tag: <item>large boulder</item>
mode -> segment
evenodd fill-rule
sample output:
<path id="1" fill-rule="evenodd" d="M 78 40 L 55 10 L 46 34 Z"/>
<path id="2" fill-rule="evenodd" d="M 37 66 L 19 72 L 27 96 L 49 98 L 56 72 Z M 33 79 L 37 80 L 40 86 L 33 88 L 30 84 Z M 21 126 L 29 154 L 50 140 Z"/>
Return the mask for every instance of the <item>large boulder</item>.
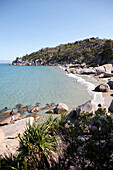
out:
<path id="1" fill-rule="evenodd" d="M 110 87 L 110 89 L 113 89 L 113 81 L 111 80 L 107 83 Z"/>
<path id="2" fill-rule="evenodd" d="M 96 104 L 93 100 L 90 100 L 88 101 L 84 104 L 81 105 L 76 108 L 76 115 L 78 116 L 83 113 L 93 113 L 94 115 L 94 113 L 98 108 Z"/>
<path id="3" fill-rule="evenodd" d="M 105 68 L 102 66 L 97 66 L 99 67 L 95 67 L 96 73 L 99 74 L 104 73 L 105 72 Z"/>
<path id="4" fill-rule="evenodd" d="M 0 126 L 2 126 L 7 125 L 11 123 L 11 117 L 9 116 L 0 122 Z M 17 114 L 14 114 L 14 121 L 20 120 L 21 119 L 20 116 L 23 116 L 19 113 L 15 113 Z"/>
<path id="5" fill-rule="evenodd" d="M 81 74 L 86 74 L 87 75 L 92 74 L 96 74 L 96 71 L 94 69 L 88 68 L 84 68 L 86 69 L 82 69 Z"/>
<path id="6" fill-rule="evenodd" d="M 94 90 L 94 91 L 101 92 L 109 92 L 110 90 L 110 88 L 108 84 L 101 84 L 97 86 Z"/>
<path id="7" fill-rule="evenodd" d="M 28 108 L 24 107 L 22 107 L 17 110 L 20 110 L 18 111 L 22 113 L 26 112 L 26 109 Z"/>
<path id="8" fill-rule="evenodd" d="M 112 64 L 104 64 L 103 66 L 105 70 L 105 72 L 110 73 L 111 73 L 112 69 Z"/>
<path id="9" fill-rule="evenodd" d="M 111 73 L 109 73 L 105 72 L 104 74 L 104 78 L 113 77 L 113 74 Z"/>
<path id="10" fill-rule="evenodd" d="M 59 103 L 54 109 L 54 113 L 56 114 L 60 114 L 68 112 L 69 110 L 67 105 L 63 103 Z"/>
<path id="11" fill-rule="evenodd" d="M 6 108 L 1 110 L 0 109 L 0 114 L 8 114 L 9 112 L 10 111 Z"/>
<path id="12" fill-rule="evenodd" d="M 112 100 L 110 105 L 108 109 L 112 112 L 113 112 L 113 100 Z"/>
<path id="13" fill-rule="evenodd" d="M 34 118 L 33 117 L 27 118 L 19 120 L 14 123 L 4 126 L 3 126 L 0 128 L 4 134 L 4 140 L 0 146 L 0 156 L 1 154 L 3 158 L 5 153 L 7 156 L 11 154 L 11 153 L 13 154 L 17 153 L 17 147 L 19 147 L 19 144 L 18 135 L 22 135 L 24 132 L 26 128 L 26 126 L 30 121 L 31 126 L 33 124 Z M 1 132 L 0 135 L 1 137 Z"/>

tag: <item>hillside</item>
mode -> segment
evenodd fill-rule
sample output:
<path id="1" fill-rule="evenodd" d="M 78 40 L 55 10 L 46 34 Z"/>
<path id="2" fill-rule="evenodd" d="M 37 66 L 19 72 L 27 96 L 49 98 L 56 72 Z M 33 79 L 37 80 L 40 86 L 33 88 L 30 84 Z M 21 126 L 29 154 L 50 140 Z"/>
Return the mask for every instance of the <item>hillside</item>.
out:
<path id="1" fill-rule="evenodd" d="M 13 65 L 54 65 L 72 63 L 82 63 L 84 62 L 93 66 L 96 66 L 97 64 L 101 65 L 107 63 L 113 63 L 113 40 L 109 39 L 101 39 L 92 37 L 92 38 L 87 39 L 80 41 L 75 41 L 74 43 L 62 44 L 58 46 L 52 48 L 48 48 L 48 47 L 32 53 L 28 55 L 26 55 L 22 57 L 17 57 L 15 61 L 12 62 Z"/>

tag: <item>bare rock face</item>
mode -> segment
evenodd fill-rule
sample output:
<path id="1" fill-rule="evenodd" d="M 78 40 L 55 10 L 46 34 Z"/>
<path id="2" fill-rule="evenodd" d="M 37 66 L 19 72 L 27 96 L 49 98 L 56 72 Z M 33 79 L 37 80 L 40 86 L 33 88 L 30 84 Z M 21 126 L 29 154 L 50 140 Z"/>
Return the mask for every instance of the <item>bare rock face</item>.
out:
<path id="1" fill-rule="evenodd" d="M 77 117 L 78 116 L 83 113 L 93 113 L 94 115 L 94 113 L 98 108 L 96 104 L 93 100 L 90 100 L 88 101 L 84 104 L 81 105 L 77 107 L 76 112 Z"/>
<path id="2" fill-rule="evenodd" d="M 107 83 L 110 87 L 110 89 L 113 89 L 113 81 L 111 80 Z"/>
<path id="3" fill-rule="evenodd" d="M 24 132 L 26 128 L 26 124 L 30 122 L 31 126 L 34 120 L 34 118 L 33 117 L 29 117 L 29 118 L 22 119 L 17 121 L 14 123 L 4 126 L 3 125 L 0 129 L 3 131 L 0 133 L 0 137 L 2 132 L 2 135 L 4 132 L 4 139 L 0 147 L 0 155 L 4 156 L 4 154 L 8 154 L 6 155 L 13 153 L 11 154 L 15 154 L 17 152 L 17 148 L 19 145 L 18 137 L 19 133 L 21 136 Z"/>
<path id="4" fill-rule="evenodd" d="M 101 84 L 97 86 L 94 90 L 94 91 L 101 92 L 109 92 L 110 90 L 110 88 L 108 84 Z"/>
<path id="5" fill-rule="evenodd" d="M 65 113 L 69 111 L 68 106 L 63 103 L 59 103 L 54 109 L 54 113 L 56 114 L 60 114 Z"/>

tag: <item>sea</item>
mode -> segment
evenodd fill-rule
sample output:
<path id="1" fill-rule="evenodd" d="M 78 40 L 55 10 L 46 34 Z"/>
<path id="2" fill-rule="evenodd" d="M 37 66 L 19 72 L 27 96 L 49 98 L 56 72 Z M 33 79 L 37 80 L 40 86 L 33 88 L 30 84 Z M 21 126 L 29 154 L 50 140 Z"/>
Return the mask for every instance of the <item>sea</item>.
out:
<path id="1" fill-rule="evenodd" d="M 72 74 L 68 74 L 61 68 L 57 66 L 15 66 L 7 64 L 0 64 L 0 110 L 6 107 L 8 107 L 9 111 L 13 109 L 18 104 L 22 104 L 22 106 L 30 105 L 35 107 L 36 103 L 40 103 L 40 108 L 52 103 L 55 103 L 55 105 L 59 103 L 64 103 L 68 106 L 70 110 L 84 103 L 89 100 L 93 99 L 96 100 L 99 98 L 97 94 L 93 92 L 94 86 L 92 83 L 87 82 L 82 78 L 78 76 Z M 39 112 L 44 115 L 45 114 L 45 110 Z M 29 113 L 25 113 L 26 115 Z M 14 111 L 17 112 L 17 110 Z"/>

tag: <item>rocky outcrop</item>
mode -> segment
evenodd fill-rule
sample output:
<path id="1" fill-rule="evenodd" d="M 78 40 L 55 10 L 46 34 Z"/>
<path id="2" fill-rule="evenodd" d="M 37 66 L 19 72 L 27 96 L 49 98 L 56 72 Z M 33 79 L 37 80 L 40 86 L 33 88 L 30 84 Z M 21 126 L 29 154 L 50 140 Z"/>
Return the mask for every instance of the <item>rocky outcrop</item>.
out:
<path id="1" fill-rule="evenodd" d="M 28 108 L 24 107 L 22 107 L 17 110 L 20 110 L 18 111 L 22 113 L 26 112 L 26 109 Z"/>
<path id="2" fill-rule="evenodd" d="M 11 123 L 11 117 L 9 115 L 8 117 L 4 119 L 4 120 L 0 122 L 0 126 L 2 126 L 7 125 Z M 14 121 L 20 120 L 20 116 L 23 116 L 19 113 L 15 113 L 17 114 L 14 114 Z"/>
<path id="3" fill-rule="evenodd" d="M 8 114 L 9 112 L 9 110 L 5 108 L 5 109 L 0 110 L 0 114 Z"/>
<path id="4" fill-rule="evenodd" d="M 96 104 L 93 100 L 90 100 L 88 101 L 84 104 L 81 105 L 76 108 L 76 115 L 78 116 L 84 113 L 93 113 L 94 115 L 94 113 L 98 108 Z"/>
<path id="5" fill-rule="evenodd" d="M 22 135 L 24 132 L 26 128 L 26 124 L 30 122 L 31 126 L 34 120 L 34 118 L 32 117 L 29 118 L 27 118 L 19 120 L 14 123 L 1 127 L 0 128 L 1 129 L 3 133 L 1 134 L 4 134 L 4 140 L 2 140 L 0 148 L 0 155 L 4 156 L 4 154 L 8 154 L 6 155 L 13 153 L 11 154 L 15 154 L 17 150 L 18 145 L 19 147 L 18 135 Z"/>
<path id="6" fill-rule="evenodd" d="M 108 84 L 101 84 L 97 86 L 94 90 L 94 91 L 99 92 L 109 92 L 110 90 L 110 88 Z"/>
<path id="7" fill-rule="evenodd" d="M 68 112 L 69 110 L 67 105 L 63 103 L 59 103 L 54 109 L 54 113 L 56 114 L 60 114 Z"/>

